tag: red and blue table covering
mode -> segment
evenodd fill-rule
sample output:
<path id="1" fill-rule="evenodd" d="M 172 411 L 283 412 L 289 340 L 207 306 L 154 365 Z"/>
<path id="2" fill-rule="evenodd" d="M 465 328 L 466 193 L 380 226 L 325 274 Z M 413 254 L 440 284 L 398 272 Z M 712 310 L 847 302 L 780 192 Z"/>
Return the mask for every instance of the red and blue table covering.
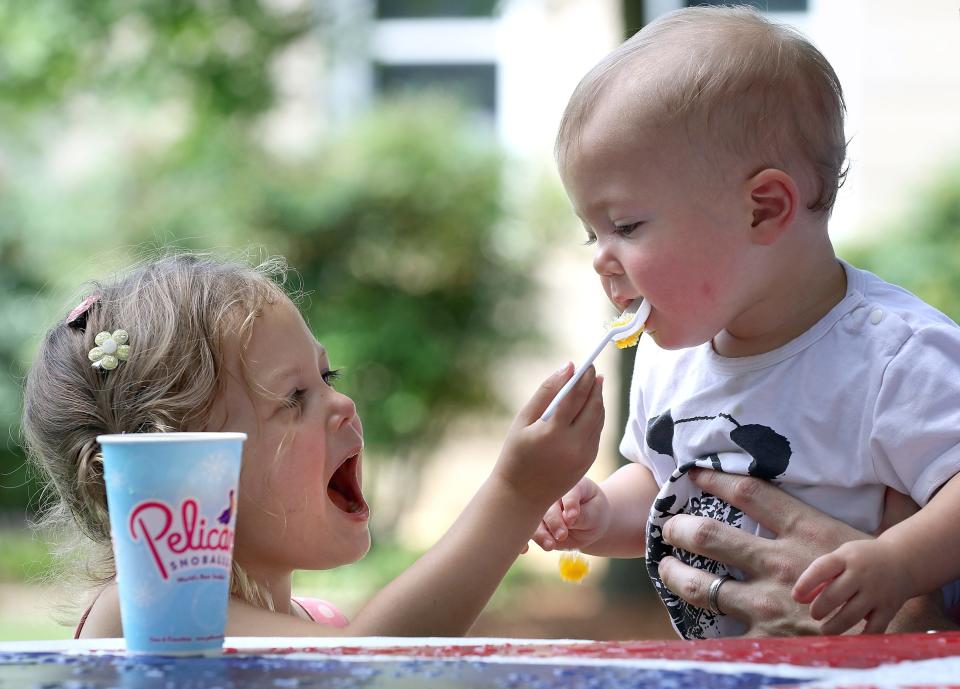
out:
<path id="1" fill-rule="evenodd" d="M 455 639 L 343 638 L 322 639 L 228 638 L 222 656 L 181 658 L 125 655 L 122 639 L 0 643 L 0 688 L 75 689 L 137 688 L 150 689 L 230 689 L 300 687 L 335 687 L 339 689 L 517 689 L 947 689 L 960 689 L 960 632 L 922 634 L 848 637 L 807 637 L 784 639 L 727 639 L 711 641 L 630 641 L 616 642 L 459 638 Z"/>

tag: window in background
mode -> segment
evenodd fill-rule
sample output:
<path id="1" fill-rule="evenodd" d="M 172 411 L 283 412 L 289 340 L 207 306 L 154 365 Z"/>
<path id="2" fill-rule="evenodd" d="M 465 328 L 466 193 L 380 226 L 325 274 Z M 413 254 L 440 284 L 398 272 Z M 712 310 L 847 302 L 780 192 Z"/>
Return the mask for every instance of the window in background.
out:
<path id="1" fill-rule="evenodd" d="M 377 19 L 446 18 L 491 17 L 499 0 L 376 0 L 376 15 Z"/>
<path id="2" fill-rule="evenodd" d="M 371 61 L 374 94 L 388 95 L 406 91 L 433 90 L 458 97 L 469 108 L 496 118 L 498 103 L 498 76 L 497 29 L 500 19 L 493 15 L 501 0 L 377 0 L 375 29 L 372 44 Z"/>
<path id="3" fill-rule="evenodd" d="M 375 69 L 375 89 L 378 94 L 387 95 L 422 89 L 431 89 L 455 96 L 470 108 L 474 108 L 492 114 L 496 113 L 496 67 L 492 64 L 412 64 L 394 65 L 376 64 Z"/>

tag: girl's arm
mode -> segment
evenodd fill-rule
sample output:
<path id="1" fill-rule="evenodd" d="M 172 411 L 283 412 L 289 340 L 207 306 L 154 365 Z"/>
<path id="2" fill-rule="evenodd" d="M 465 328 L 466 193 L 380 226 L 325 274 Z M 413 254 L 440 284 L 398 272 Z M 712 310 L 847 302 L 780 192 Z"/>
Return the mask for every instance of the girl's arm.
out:
<path id="1" fill-rule="evenodd" d="M 534 531 L 547 507 L 576 483 L 595 459 L 603 423 L 602 382 L 591 367 L 546 423 L 538 419 L 572 371 L 569 365 L 546 381 L 515 420 L 494 470 L 447 533 L 425 555 L 372 598 L 347 629 L 347 633 L 362 635 L 401 635 L 458 636 L 467 632 Z"/>
<path id="2" fill-rule="evenodd" d="M 538 419 L 573 371 L 569 365 L 549 378 L 515 419 L 494 470 L 447 533 L 426 554 L 371 599 L 346 628 L 332 627 L 267 610 L 231 598 L 228 605 L 227 636 L 459 636 L 469 629 L 535 529 L 547 507 L 581 478 L 596 457 L 603 422 L 602 381 L 592 368 L 584 374 L 547 423 Z M 106 590 L 95 603 L 84 629 L 84 636 L 121 636 L 119 610 L 114 585 L 112 599 Z"/>
<path id="3" fill-rule="evenodd" d="M 356 615 L 347 627 L 337 628 L 266 610 L 234 599 L 230 601 L 226 635 L 235 636 L 461 636 L 468 631 L 538 523 L 543 510 L 494 474 L 487 479 L 447 533 L 415 563 L 375 595 Z"/>
<path id="4" fill-rule="evenodd" d="M 447 533 L 416 562 L 380 591 L 358 612 L 347 627 L 336 628 L 269 611 L 231 598 L 228 617 L 227 636 L 461 636 L 467 632 L 516 558 L 539 521 L 543 509 L 534 507 L 526 498 L 495 476 L 490 476 L 485 482 Z"/>

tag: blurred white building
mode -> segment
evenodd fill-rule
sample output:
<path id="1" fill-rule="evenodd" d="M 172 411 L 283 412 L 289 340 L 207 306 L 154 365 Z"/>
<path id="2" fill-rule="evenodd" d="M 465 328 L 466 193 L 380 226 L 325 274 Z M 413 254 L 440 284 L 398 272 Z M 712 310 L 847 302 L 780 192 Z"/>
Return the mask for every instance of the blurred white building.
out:
<path id="1" fill-rule="evenodd" d="M 583 74 L 627 35 L 625 16 L 649 19 L 686 5 L 724 4 L 679 0 L 335 0 L 345 26 L 353 26 L 353 41 L 345 41 L 349 58 L 334 64 L 332 100 L 342 112 L 351 112 L 379 94 L 421 83 L 457 90 L 465 99 L 492 116 L 504 143 L 523 156 L 549 158 L 558 121 L 569 93 Z M 907 3 L 884 0 L 754 0 L 770 17 L 798 28 L 824 52 L 839 74 L 847 96 L 851 170 L 834 215 L 834 233 L 839 241 L 870 231 L 874 224 L 904 211 L 916 187 L 939 172 L 960 150 L 960 5 L 953 0 L 917 0 Z"/>

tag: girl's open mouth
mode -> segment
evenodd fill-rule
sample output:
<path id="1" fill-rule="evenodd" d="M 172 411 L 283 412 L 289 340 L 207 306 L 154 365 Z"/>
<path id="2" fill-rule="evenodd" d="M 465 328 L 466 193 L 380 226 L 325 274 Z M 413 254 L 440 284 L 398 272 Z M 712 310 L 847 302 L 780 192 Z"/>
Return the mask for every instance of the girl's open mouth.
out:
<path id="1" fill-rule="evenodd" d="M 347 513 L 357 515 L 368 512 L 368 507 L 364 500 L 360 486 L 359 475 L 359 455 L 354 455 L 342 463 L 334 473 L 327 486 L 327 494 L 337 508 Z"/>

